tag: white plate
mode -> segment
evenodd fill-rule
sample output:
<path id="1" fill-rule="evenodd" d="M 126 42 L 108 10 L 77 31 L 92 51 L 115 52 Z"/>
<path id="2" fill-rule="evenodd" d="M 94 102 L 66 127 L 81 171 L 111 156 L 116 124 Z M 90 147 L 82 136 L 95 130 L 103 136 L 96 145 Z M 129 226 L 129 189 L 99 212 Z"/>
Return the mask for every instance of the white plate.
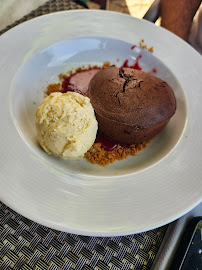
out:
<path id="1" fill-rule="evenodd" d="M 78 234 L 106 236 L 121 235 L 141 232 L 168 223 L 181 216 L 198 204 L 202 197 L 201 171 L 202 165 L 201 155 L 202 151 L 201 135 L 202 131 L 201 121 L 202 117 L 202 108 L 201 104 L 202 96 L 202 60 L 200 55 L 186 43 L 171 33 L 146 21 L 137 19 L 130 16 L 112 12 L 94 11 L 72 11 L 52 14 L 40 17 L 17 26 L 0 37 L 0 80 L 1 84 L 0 99 L 0 116 L 1 120 L 0 147 L 0 199 L 10 207 L 26 217 L 44 225 L 60 230 Z M 164 130 L 152 141 L 145 150 L 138 153 L 137 157 L 132 157 L 105 167 L 90 164 L 85 159 L 75 160 L 62 160 L 47 154 L 38 146 L 36 136 L 34 119 L 36 108 L 43 99 L 45 86 L 50 83 L 57 81 L 58 74 L 82 65 L 95 64 L 101 64 L 106 61 L 119 65 L 127 58 L 132 63 L 141 52 L 143 54 L 140 63 L 145 71 L 150 71 L 153 67 L 159 70 L 157 75 L 168 82 L 174 90 L 177 101 L 177 110 L 175 115 Z M 149 47 L 154 46 L 154 54 L 137 47 L 131 51 L 131 46 L 138 43 L 143 38 Z"/>

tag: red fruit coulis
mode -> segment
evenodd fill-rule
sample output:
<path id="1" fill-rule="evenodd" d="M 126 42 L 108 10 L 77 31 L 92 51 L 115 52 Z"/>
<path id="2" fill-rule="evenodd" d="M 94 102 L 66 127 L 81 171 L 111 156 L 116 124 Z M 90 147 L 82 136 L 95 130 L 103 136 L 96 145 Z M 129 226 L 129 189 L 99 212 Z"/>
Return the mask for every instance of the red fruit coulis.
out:
<path id="1" fill-rule="evenodd" d="M 117 147 L 118 146 L 118 142 L 117 144 L 116 142 L 111 140 L 106 137 L 98 130 L 96 138 L 95 143 L 100 143 L 103 148 L 107 151 L 111 151 Z"/>
<path id="2" fill-rule="evenodd" d="M 119 145 L 126 148 L 130 145 L 125 144 L 121 144 L 110 139 L 105 136 L 102 132 L 98 130 L 96 138 L 95 143 L 100 143 L 103 148 L 107 151 L 111 151 L 117 147 Z"/>
<path id="3" fill-rule="evenodd" d="M 129 64 L 129 60 L 128 59 L 126 60 L 125 61 L 121 67 L 122 68 L 132 68 L 138 70 L 142 70 L 142 69 L 139 64 L 139 59 L 143 56 L 140 54 L 135 61 L 134 64 L 130 66 Z"/>
<path id="4" fill-rule="evenodd" d="M 138 45 L 134 45 L 131 47 L 131 51 L 132 50 Z"/>

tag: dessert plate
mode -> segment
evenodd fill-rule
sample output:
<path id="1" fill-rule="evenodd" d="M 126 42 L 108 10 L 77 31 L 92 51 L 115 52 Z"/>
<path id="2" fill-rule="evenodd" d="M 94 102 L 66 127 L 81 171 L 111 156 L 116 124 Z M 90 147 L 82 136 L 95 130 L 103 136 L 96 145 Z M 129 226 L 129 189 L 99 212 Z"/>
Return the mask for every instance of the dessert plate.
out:
<path id="1" fill-rule="evenodd" d="M 32 220 L 55 229 L 77 234 L 103 236 L 123 235 L 145 231 L 173 221 L 195 207 L 202 199 L 201 173 L 202 161 L 201 157 L 202 149 L 201 139 L 202 99 L 202 62 L 201 56 L 185 42 L 170 32 L 149 22 L 118 13 L 102 11 L 68 11 L 42 16 L 17 26 L 0 37 L 0 79 L 1 83 L 0 104 L 1 131 L 0 136 L 0 199 L 14 210 Z M 141 53 L 139 63 L 146 73 L 158 69 L 156 75 L 167 81 L 174 90 L 177 101 L 177 111 L 165 129 L 142 151 L 135 157 L 131 157 L 104 167 L 92 164 L 83 159 L 63 160 L 47 154 L 38 146 L 34 121 L 36 109 L 43 99 L 45 87 L 50 83 L 57 82 L 59 73 L 82 66 L 101 65 L 107 61 L 120 66 L 127 58 L 132 65 Z M 152 53 L 138 46 L 142 38 L 149 48 L 153 46 L 154 52 Z"/>

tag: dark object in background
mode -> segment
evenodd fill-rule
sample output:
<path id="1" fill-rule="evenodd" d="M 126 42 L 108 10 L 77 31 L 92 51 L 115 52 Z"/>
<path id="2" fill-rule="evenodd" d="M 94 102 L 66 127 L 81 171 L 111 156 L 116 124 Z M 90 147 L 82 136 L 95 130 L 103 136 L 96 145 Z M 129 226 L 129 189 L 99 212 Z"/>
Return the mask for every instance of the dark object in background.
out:
<path id="1" fill-rule="evenodd" d="M 152 4 L 151 6 L 144 16 L 144 17 L 142 18 L 155 23 L 158 18 L 159 18 L 160 14 L 160 0 L 155 0 Z"/>
<path id="2" fill-rule="evenodd" d="M 107 0 L 90 0 L 93 2 L 99 5 L 100 7 L 100 9 L 105 10 L 106 10 Z M 88 9 L 89 8 L 88 5 L 88 0 L 73 0 L 74 2 L 82 6 L 83 6 L 83 7 Z"/>
<path id="3" fill-rule="evenodd" d="M 94 0 L 92 1 L 100 5 L 100 9 L 106 10 L 107 0 Z"/>
<path id="4" fill-rule="evenodd" d="M 88 9 L 88 7 L 86 3 L 87 1 L 78 0 L 74 0 L 72 1 L 79 5 L 83 6 L 84 8 Z"/>
<path id="5" fill-rule="evenodd" d="M 195 217 L 189 222 L 181 238 L 180 242 L 178 246 L 175 254 L 168 269 L 169 270 L 201 270 L 202 268 L 202 217 Z"/>

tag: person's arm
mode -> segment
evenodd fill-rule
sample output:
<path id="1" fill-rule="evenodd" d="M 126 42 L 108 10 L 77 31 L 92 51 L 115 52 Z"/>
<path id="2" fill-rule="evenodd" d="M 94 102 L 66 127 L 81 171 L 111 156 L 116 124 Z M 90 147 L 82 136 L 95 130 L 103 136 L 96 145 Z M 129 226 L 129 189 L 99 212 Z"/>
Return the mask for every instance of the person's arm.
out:
<path id="1" fill-rule="evenodd" d="M 186 41 L 188 38 L 192 20 L 196 12 L 200 5 L 201 1 L 202 0 L 161 0 L 161 26 L 162 26 L 167 29 L 174 33 Z"/>

